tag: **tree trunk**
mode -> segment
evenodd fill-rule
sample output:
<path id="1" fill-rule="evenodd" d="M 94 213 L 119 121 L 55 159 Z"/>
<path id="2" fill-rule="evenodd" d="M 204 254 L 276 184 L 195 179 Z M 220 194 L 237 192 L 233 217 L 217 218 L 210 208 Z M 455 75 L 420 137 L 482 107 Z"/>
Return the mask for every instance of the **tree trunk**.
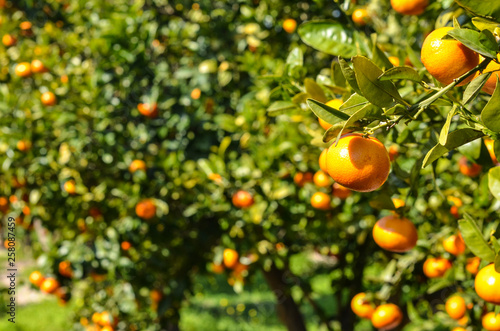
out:
<path id="1" fill-rule="evenodd" d="M 288 331 L 306 331 L 305 324 L 301 313 L 297 305 L 290 294 L 290 288 L 286 283 L 285 271 L 279 269 L 273 264 L 270 270 L 268 271 L 263 270 L 265 278 L 270 288 L 275 295 L 277 300 L 277 314 L 282 323 L 287 327 Z"/>

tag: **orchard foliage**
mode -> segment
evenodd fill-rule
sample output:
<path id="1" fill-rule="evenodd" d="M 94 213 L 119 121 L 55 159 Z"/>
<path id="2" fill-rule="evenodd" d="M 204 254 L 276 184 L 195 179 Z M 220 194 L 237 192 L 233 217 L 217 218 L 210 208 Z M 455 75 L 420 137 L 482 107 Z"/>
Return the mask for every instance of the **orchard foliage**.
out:
<path id="1" fill-rule="evenodd" d="M 397 327 L 407 330 L 447 330 L 460 324 L 477 329 L 484 312 L 497 310 L 480 293 L 500 290 L 499 283 L 476 293 L 473 275 L 490 263 L 500 273 L 500 245 L 497 239 L 500 176 L 495 155 L 499 155 L 500 124 L 496 110 L 500 107 L 500 86 L 489 95 L 480 89 L 496 74 L 487 71 L 488 64 L 497 63 L 500 7 L 495 1 L 431 1 L 421 16 L 402 15 L 392 9 L 390 1 L 333 1 L 291 2 L 282 0 L 230 1 L 23 0 L 2 2 L 0 32 L 4 37 L 0 46 L 0 122 L 1 212 L 17 218 L 21 246 L 30 242 L 42 274 L 33 275 L 33 284 L 65 301 L 74 299 L 77 312 L 74 328 L 80 331 L 98 325 L 119 330 L 177 330 L 181 306 L 188 303 L 197 276 L 223 273 L 237 293 L 261 271 L 277 299 L 277 314 L 290 331 L 306 329 L 300 309 L 306 307 L 314 311 L 312 323 L 322 330 L 366 330 L 372 327 Z M 314 173 L 320 170 L 319 154 L 348 132 L 376 135 L 389 151 L 392 169 L 385 184 L 375 192 L 359 193 L 334 185 L 319 185 Z M 446 25 L 453 27 L 445 38 L 458 41 L 485 59 L 445 87 L 432 77 L 420 61 L 420 49 L 427 33 Z M 404 220 L 416 234 L 403 249 L 384 235 L 381 219 Z M 445 301 L 456 292 L 472 307 L 462 314 L 446 314 Z M 352 14 L 356 9 L 366 9 L 365 24 L 354 24 Z M 359 314 L 350 301 L 361 292 L 367 293 L 355 303 L 365 309 Z M 325 131 L 318 123 L 318 118 L 332 126 Z M 462 87 L 456 86 L 473 75 L 472 82 Z M 327 103 L 334 98 L 342 100 L 338 107 Z M 394 320 L 385 321 L 383 311 L 389 311 Z"/>

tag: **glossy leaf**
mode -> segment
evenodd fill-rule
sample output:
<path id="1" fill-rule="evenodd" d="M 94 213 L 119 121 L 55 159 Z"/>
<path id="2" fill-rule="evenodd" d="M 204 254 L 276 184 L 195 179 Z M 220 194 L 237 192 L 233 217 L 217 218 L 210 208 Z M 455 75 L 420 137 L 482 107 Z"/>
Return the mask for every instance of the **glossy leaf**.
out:
<path id="1" fill-rule="evenodd" d="M 488 17 L 498 22 L 500 19 L 500 2 L 496 0 L 455 0 L 456 3 L 470 12 L 479 16 Z"/>
<path id="2" fill-rule="evenodd" d="M 493 32 L 495 28 L 500 27 L 500 23 L 498 23 L 494 21 L 480 17 L 473 17 L 472 20 L 473 25 L 479 30 L 481 31 L 486 29 L 492 32 Z"/>
<path id="3" fill-rule="evenodd" d="M 494 92 L 490 99 L 486 105 L 483 109 L 481 113 L 481 118 L 484 125 L 489 129 L 495 132 L 500 132 L 500 112 L 498 111 L 500 108 L 500 84 L 498 84 L 498 77 L 497 79 L 497 84 Z"/>
<path id="4" fill-rule="evenodd" d="M 311 98 L 324 103 L 325 102 L 327 101 L 327 97 L 326 97 L 325 93 L 319 84 L 316 83 L 313 79 L 307 78 L 306 78 L 304 82 L 305 87 L 306 91 L 310 96 Z"/>
<path id="5" fill-rule="evenodd" d="M 356 74 L 356 79 L 363 96 L 372 103 L 380 107 L 389 107 L 393 105 L 393 99 L 401 99 L 397 90 L 393 83 L 388 81 L 379 81 L 378 78 L 383 72 L 375 64 L 365 57 L 359 56 L 353 57 L 354 70 Z"/>
<path id="6" fill-rule="evenodd" d="M 317 117 L 320 118 L 330 124 L 335 124 L 339 122 L 348 120 L 350 116 L 334 108 L 328 106 L 324 104 L 313 99 L 307 99 L 307 103 L 310 108 Z"/>
<path id="7" fill-rule="evenodd" d="M 339 64 L 343 74 L 346 80 L 355 92 L 361 95 L 362 95 L 361 91 L 359 87 L 356 79 L 356 75 L 354 71 L 345 60 L 341 57 L 339 57 Z"/>
<path id="8" fill-rule="evenodd" d="M 495 258 L 495 254 L 492 248 L 488 244 L 484 238 L 482 233 L 480 229 L 474 219 L 469 215 L 465 214 L 463 219 L 458 221 L 460 232 L 467 246 L 471 251 L 475 255 L 488 262 L 493 262 Z"/>
<path id="9" fill-rule="evenodd" d="M 450 127 L 452 118 L 455 114 L 456 110 L 456 107 L 453 107 L 448 114 L 445 123 L 442 128 L 440 133 L 439 140 L 439 144 L 444 145 L 442 146 L 446 145 Z"/>
<path id="10" fill-rule="evenodd" d="M 487 74 L 482 74 L 472 80 L 467 86 L 462 98 L 462 102 L 464 105 L 468 103 L 476 97 L 481 91 L 481 89 L 484 85 L 491 75 L 491 73 L 485 73 Z"/>
<path id="11" fill-rule="evenodd" d="M 500 200 L 500 168 L 498 165 L 497 167 L 491 168 L 488 173 L 488 183 L 489 189 L 492 194 L 496 199 Z"/>
<path id="12" fill-rule="evenodd" d="M 326 21 L 310 21 L 299 26 L 298 33 L 304 43 L 322 52 L 332 55 L 349 58 L 357 54 L 356 40 L 359 39 L 357 32 L 354 32 L 337 22 L 324 20 Z"/>
<path id="13" fill-rule="evenodd" d="M 448 134 L 447 142 L 444 146 L 439 143 L 435 146 L 429 151 L 424 159 L 423 166 L 424 168 L 446 153 L 463 145 L 469 142 L 484 136 L 482 132 L 467 128 L 463 128 L 452 132 Z"/>
<path id="14" fill-rule="evenodd" d="M 448 31 L 448 35 L 459 41 L 466 46 L 472 50 L 486 57 L 496 59 L 496 48 L 490 48 L 488 43 L 486 46 L 481 43 L 480 40 L 481 33 L 477 31 L 469 29 L 455 29 Z"/>
<path id="15" fill-rule="evenodd" d="M 388 70 L 384 72 L 379 76 L 379 80 L 382 81 L 390 80 L 394 79 L 413 80 L 411 81 L 421 82 L 421 80 L 420 76 L 416 70 L 412 68 L 404 66 L 402 67 L 395 67 Z"/>

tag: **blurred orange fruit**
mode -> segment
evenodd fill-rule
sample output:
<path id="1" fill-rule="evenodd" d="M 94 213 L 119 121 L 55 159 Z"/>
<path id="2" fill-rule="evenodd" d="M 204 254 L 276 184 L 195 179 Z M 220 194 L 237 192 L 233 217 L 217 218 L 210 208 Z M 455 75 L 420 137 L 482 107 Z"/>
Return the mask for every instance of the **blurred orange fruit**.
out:
<path id="1" fill-rule="evenodd" d="M 130 249 L 132 245 L 131 244 L 131 243 L 127 241 L 123 241 L 120 246 L 121 246 L 122 250 L 126 251 Z"/>
<path id="2" fill-rule="evenodd" d="M 352 193 L 353 192 L 349 189 L 337 183 L 334 183 L 333 186 L 333 196 L 343 200 L 347 199 Z"/>
<path id="3" fill-rule="evenodd" d="M 467 271 L 472 274 L 475 275 L 478 273 L 481 260 L 479 257 L 472 257 L 474 258 L 469 258 L 467 259 L 466 268 Z"/>
<path id="4" fill-rule="evenodd" d="M 156 207 L 152 199 L 145 199 L 141 201 L 136 205 L 135 209 L 137 216 L 143 219 L 149 219 L 153 218 L 156 214 Z"/>
<path id="5" fill-rule="evenodd" d="M 196 88 L 192 90 L 190 95 L 193 100 L 198 100 L 201 96 L 201 90 L 198 88 Z"/>
<path id="6" fill-rule="evenodd" d="M 133 160 L 129 166 L 129 171 L 132 173 L 134 173 L 139 170 L 144 171 L 146 171 L 146 163 L 142 160 Z"/>
<path id="7" fill-rule="evenodd" d="M 282 26 L 285 31 L 290 34 L 294 32 L 297 26 L 297 22 L 293 19 L 289 18 L 290 19 L 286 19 L 283 23 Z"/>
<path id="8" fill-rule="evenodd" d="M 304 173 L 300 172 L 299 172 L 295 174 L 294 179 L 294 183 L 298 185 L 299 187 L 303 187 L 305 184 L 313 181 L 313 173 L 309 172 Z"/>
<path id="9" fill-rule="evenodd" d="M 40 99 L 43 105 L 46 106 L 52 106 L 56 104 L 58 102 L 54 93 L 49 91 L 42 94 Z"/>
<path id="10" fill-rule="evenodd" d="M 465 156 L 462 156 L 459 161 L 459 169 L 461 173 L 469 177 L 476 177 L 481 173 L 482 167 L 481 165 L 474 163 L 470 162 Z"/>
<path id="11" fill-rule="evenodd" d="M 338 110 L 343 103 L 344 102 L 340 99 L 333 99 L 329 101 L 325 104 L 328 106 Z M 333 125 L 325 121 L 320 118 L 318 118 L 319 123 L 321 127 L 325 130 L 327 130 Z"/>
<path id="12" fill-rule="evenodd" d="M 44 280 L 44 278 L 40 271 L 34 271 L 30 274 L 29 279 L 29 281 L 34 285 L 38 287 L 41 285 Z"/>
<path id="13" fill-rule="evenodd" d="M 371 318 L 372 325 L 376 328 L 383 330 L 389 330 L 394 328 L 398 326 L 403 320 L 403 316 L 402 312 L 399 307 L 394 304 L 390 303 L 388 304 L 384 304 L 377 307 L 374 312 Z"/>
<path id="14" fill-rule="evenodd" d="M 493 312 L 489 312 L 482 317 L 482 325 L 485 330 L 490 331 L 500 331 L 500 314 L 497 315 Z"/>
<path id="15" fill-rule="evenodd" d="M 466 308 L 467 310 L 465 301 L 461 296 L 457 295 L 454 295 L 447 299 L 447 300 L 445 304 L 445 309 L 449 316 L 454 319 L 460 319 L 465 316 Z"/>
<path id="16" fill-rule="evenodd" d="M 330 209 L 330 204 L 331 200 L 330 196 L 322 192 L 317 192 L 312 195 L 311 200 L 311 204 L 314 208 L 323 210 L 327 210 Z"/>
<path id="17" fill-rule="evenodd" d="M 320 170 L 314 174 L 313 180 L 316 186 L 322 187 L 326 187 L 331 185 L 331 178 L 324 172 Z"/>
<path id="18" fill-rule="evenodd" d="M 235 207 L 240 208 L 247 208 L 253 205 L 254 203 L 254 199 L 252 195 L 248 192 L 243 190 L 238 190 L 232 197 L 232 202 Z"/>
<path id="19" fill-rule="evenodd" d="M 52 293 L 60 286 L 58 281 L 56 279 L 52 278 L 45 278 L 40 285 L 40 290 L 43 292 L 48 293 Z"/>
<path id="20" fill-rule="evenodd" d="M 389 215 L 380 219 L 375 225 L 373 229 L 373 237 L 378 246 L 386 250 L 393 252 L 407 252 L 415 247 L 418 239 L 417 231 L 415 225 L 411 221 L 406 218 L 402 218 L 397 215 Z"/>
<path id="21" fill-rule="evenodd" d="M 355 314 L 361 318 L 370 319 L 371 319 L 373 314 L 375 310 L 375 305 L 365 300 L 366 294 L 362 292 L 357 294 L 352 298 L 351 303 L 351 308 L 354 314 Z"/>
<path id="22" fill-rule="evenodd" d="M 391 5 L 394 10 L 399 13 L 403 15 L 419 15 L 423 13 L 430 2 L 427 0 L 391 0 Z"/>
<path id="23" fill-rule="evenodd" d="M 141 114 L 147 117 L 152 118 L 156 118 L 158 115 L 158 108 L 156 103 L 151 104 L 145 103 L 142 103 L 138 104 L 137 108 Z"/>
<path id="24" fill-rule="evenodd" d="M 9 47 L 13 46 L 17 43 L 17 39 L 13 36 L 9 34 L 5 34 L 2 38 L 2 44 L 3 42 L 4 46 Z"/>
<path id="25" fill-rule="evenodd" d="M 425 262 L 424 261 L 423 270 L 424 274 L 429 278 L 439 278 L 443 276 L 448 270 L 452 268 L 452 265 L 450 261 L 446 259 L 439 257 L 437 258 L 427 258 Z"/>
<path id="26" fill-rule="evenodd" d="M 460 255 L 464 253 L 466 248 L 465 243 L 462 238 L 461 235 L 451 235 L 443 241 L 443 246 L 445 250 L 447 252 L 456 256 Z"/>
<path id="27" fill-rule="evenodd" d="M 64 183 L 63 188 L 68 194 L 72 195 L 76 193 L 76 184 L 74 180 L 69 180 Z"/>
<path id="28" fill-rule="evenodd" d="M 15 74 L 19 77 L 23 77 L 23 78 L 31 76 L 31 66 L 29 62 L 21 62 L 15 66 Z"/>
<path id="29" fill-rule="evenodd" d="M 362 8 L 355 10 L 352 15 L 352 19 L 355 24 L 359 26 L 363 26 L 369 23 L 370 19 L 369 15 L 366 9 Z"/>
<path id="30" fill-rule="evenodd" d="M 235 267 L 239 260 L 239 254 L 234 250 L 229 248 L 225 248 L 223 252 L 223 260 L 224 264 L 227 268 L 231 268 Z"/>
<path id="31" fill-rule="evenodd" d="M 30 141 L 24 139 L 17 142 L 17 149 L 22 152 L 26 152 L 26 151 L 30 150 L 32 145 Z"/>
<path id="32" fill-rule="evenodd" d="M 36 59 L 32 61 L 31 64 L 30 69 L 31 67 L 31 72 L 36 73 L 42 73 L 47 71 L 47 70 L 42 61 Z"/>

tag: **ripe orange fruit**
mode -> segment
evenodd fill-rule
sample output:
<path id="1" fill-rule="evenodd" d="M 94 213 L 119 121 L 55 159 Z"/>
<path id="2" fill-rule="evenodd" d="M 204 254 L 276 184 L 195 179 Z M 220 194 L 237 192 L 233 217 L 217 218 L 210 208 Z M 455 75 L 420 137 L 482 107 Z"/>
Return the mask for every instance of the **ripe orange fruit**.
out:
<path id="1" fill-rule="evenodd" d="M 338 110 L 339 108 L 343 103 L 344 102 L 340 99 L 332 99 L 325 104 L 328 106 L 334 108 Z M 325 121 L 320 118 L 318 118 L 319 123 L 321 127 L 325 130 L 328 130 L 332 125 Z"/>
<path id="2" fill-rule="evenodd" d="M 144 199 L 137 204 L 135 209 L 137 216 L 143 219 L 149 219 L 153 218 L 156 214 L 156 207 L 152 199 Z"/>
<path id="3" fill-rule="evenodd" d="M 113 327 L 109 325 L 105 325 L 107 326 L 103 326 L 100 330 L 101 331 L 114 331 Z"/>
<path id="4" fill-rule="evenodd" d="M 313 174 L 310 172 L 303 173 L 301 172 L 297 172 L 294 177 L 294 181 L 299 187 L 303 187 L 306 183 L 314 181 L 313 180 Z"/>
<path id="5" fill-rule="evenodd" d="M 459 161 L 459 169 L 461 173 L 469 177 L 476 177 L 481 173 L 482 167 L 481 165 L 474 163 L 469 162 L 469 161 L 466 156 L 462 156 Z"/>
<path id="6" fill-rule="evenodd" d="M 29 278 L 30 282 L 34 285 L 39 287 L 44 280 L 44 278 L 40 271 L 34 271 L 30 274 Z"/>
<path id="7" fill-rule="evenodd" d="M 460 319 L 465 316 L 466 308 L 467 310 L 465 301 L 461 296 L 457 295 L 454 295 L 447 299 L 447 300 L 445 304 L 445 309 L 448 314 L 451 318 L 459 320 Z"/>
<path id="8" fill-rule="evenodd" d="M 445 250 L 447 252 L 456 256 L 463 254 L 466 248 L 465 243 L 462 238 L 461 235 L 451 235 L 443 241 L 443 246 Z"/>
<path id="9" fill-rule="evenodd" d="M 60 262 L 58 267 L 59 271 L 59 274 L 65 277 L 71 278 L 73 276 L 73 272 L 71 268 L 71 263 L 68 261 L 64 261 Z"/>
<path id="10" fill-rule="evenodd" d="M 389 56 L 388 59 L 393 65 L 394 66 L 396 67 L 400 65 L 400 62 L 398 57 L 394 56 Z"/>
<path id="11" fill-rule="evenodd" d="M 238 276 L 249 269 L 249 266 L 245 264 L 239 263 L 239 262 L 232 268 L 234 269 L 233 274 Z"/>
<path id="12" fill-rule="evenodd" d="M 341 137 L 336 145 L 329 146 L 327 157 L 327 164 L 328 172 L 333 179 L 340 184 L 354 191 L 367 192 L 373 191 L 377 189 L 387 180 L 390 169 L 390 161 L 388 153 L 384 146 L 380 141 L 373 137 L 364 138 L 361 134 L 348 134 Z"/>
<path id="13" fill-rule="evenodd" d="M 391 162 L 395 160 L 398 157 L 399 153 L 399 147 L 396 145 L 391 145 L 389 148 L 389 154 L 390 160 Z"/>
<path id="14" fill-rule="evenodd" d="M 320 168 L 323 172 L 327 173 L 328 169 L 327 168 L 326 159 L 327 161 L 327 154 L 328 150 L 326 147 L 321 153 L 319 159 L 319 164 Z"/>
<path id="15" fill-rule="evenodd" d="M 495 165 L 498 164 L 498 161 L 496 156 L 494 152 L 494 141 L 491 139 L 484 139 L 485 146 L 486 146 L 492 160 L 492 161 Z M 500 67 L 499 68 L 500 70 Z"/>
<path id="16" fill-rule="evenodd" d="M 100 315 L 99 321 L 97 323 L 102 326 L 109 326 L 113 325 L 113 320 L 114 322 L 113 316 L 107 311 L 103 311 Z M 102 329 L 100 330 L 102 331 Z"/>
<path id="17" fill-rule="evenodd" d="M 453 80 L 459 77 L 475 67 L 479 62 L 479 55 L 465 46 L 460 42 L 454 39 L 441 40 L 453 27 L 442 27 L 431 32 L 424 41 L 421 51 L 421 59 L 428 72 L 441 83 L 447 85 L 453 82 Z M 457 86 L 465 85 L 473 79 L 475 75 L 472 75 Z"/>
<path id="18" fill-rule="evenodd" d="M 297 22 L 293 19 L 289 18 L 284 21 L 282 26 L 285 31 L 290 34 L 294 32 L 297 26 Z"/>
<path id="19" fill-rule="evenodd" d="M 132 173 L 134 173 L 139 170 L 146 171 L 146 163 L 142 160 L 133 160 L 131 164 L 129 166 L 129 171 Z"/>
<path id="20" fill-rule="evenodd" d="M 402 321 L 403 315 L 399 307 L 394 304 L 390 303 L 388 304 L 384 304 L 377 307 L 372 316 L 371 319 L 372 324 L 375 328 L 383 330 L 389 330 L 394 328 L 398 326 Z"/>
<path id="21" fill-rule="evenodd" d="M 33 60 L 31 63 L 30 69 L 31 67 L 31 72 L 36 73 L 42 73 L 47 71 L 45 66 L 44 66 L 43 62 L 37 59 Z"/>
<path id="22" fill-rule="evenodd" d="M 353 192 L 349 189 L 337 183 L 334 183 L 333 186 L 333 196 L 334 196 L 342 200 L 344 200 L 348 198 L 352 193 Z"/>
<path id="23" fill-rule="evenodd" d="M 375 305 L 365 300 L 366 294 L 362 292 L 357 294 L 352 298 L 351 303 L 351 308 L 354 314 L 355 314 L 361 318 L 370 319 L 371 319 L 373 314 L 375 310 Z"/>
<path id="24" fill-rule="evenodd" d="M 482 321 L 483 328 L 488 331 L 500 331 L 500 314 L 496 315 L 495 314 L 494 312 L 489 312 L 483 316 Z"/>
<path id="25" fill-rule="evenodd" d="M 478 273 L 481 260 L 479 257 L 472 257 L 474 258 L 469 258 L 467 259 L 466 270 L 472 274 L 475 275 Z"/>
<path id="26" fill-rule="evenodd" d="M 211 180 L 219 184 L 222 183 L 222 176 L 220 174 L 214 173 L 212 173 L 207 177 Z"/>
<path id="27" fill-rule="evenodd" d="M 394 252 L 407 252 L 415 247 L 418 239 L 417 231 L 415 225 L 409 220 L 396 215 L 389 215 L 380 219 L 375 225 L 373 229 L 373 237 L 378 246 L 386 250 Z"/>
<path id="28" fill-rule="evenodd" d="M 155 103 L 151 104 L 145 103 L 141 103 L 139 104 L 138 104 L 137 108 L 141 114 L 145 116 L 150 118 L 154 118 L 158 116 L 158 111 L 157 104 Z"/>
<path id="29" fill-rule="evenodd" d="M 312 195 L 311 200 L 311 204 L 314 208 L 323 210 L 327 210 L 330 209 L 330 205 L 331 199 L 328 195 L 322 192 L 317 192 Z"/>
<path id="30" fill-rule="evenodd" d="M 254 204 L 254 200 L 252 195 L 248 192 L 247 191 L 239 190 L 232 197 L 232 202 L 235 207 L 240 208 L 247 208 L 253 205 Z"/>
<path id="31" fill-rule="evenodd" d="M 70 78 L 66 75 L 62 75 L 60 79 L 63 84 L 64 84 L 68 83 L 69 79 Z"/>
<path id="32" fill-rule="evenodd" d="M 467 330 L 461 327 L 456 327 L 451 330 L 453 331 L 467 331 Z"/>
<path id="33" fill-rule="evenodd" d="M 150 297 L 153 302 L 157 303 L 162 299 L 163 295 L 159 290 L 155 289 L 153 289 L 150 293 Z"/>
<path id="34" fill-rule="evenodd" d="M 201 90 L 198 88 L 196 88 L 192 90 L 190 95 L 192 99 L 196 100 L 200 98 L 201 96 Z"/>
<path id="35" fill-rule="evenodd" d="M 74 180 L 69 180 L 64 183 L 63 188 L 68 194 L 72 195 L 76 193 L 76 184 Z"/>
<path id="36" fill-rule="evenodd" d="M 238 253 L 234 250 L 229 248 L 225 248 L 223 252 L 223 261 L 224 265 L 228 268 L 232 268 L 235 267 L 238 262 L 239 258 L 239 257 Z"/>
<path id="37" fill-rule="evenodd" d="M 56 104 L 57 102 L 56 95 L 55 97 L 54 93 L 49 91 L 50 92 L 46 92 L 41 95 L 41 101 L 44 106 L 52 106 Z"/>
<path id="38" fill-rule="evenodd" d="M 105 274 L 99 274 L 93 271 L 91 271 L 90 274 L 90 276 L 94 281 L 99 282 L 104 281 L 107 277 L 107 275 Z"/>
<path id="39" fill-rule="evenodd" d="M 98 324 L 100 320 L 100 313 L 98 312 L 94 312 L 92 315 L 91 319 L 93 323 L 94 323 Z"/>
<path id="40" fill-rule="evenodd" d="M 32 27 L 32 23 L 28 21 L 23 21 L 25 22 L 21 22 L 19 26 L 21 30 L 30 30 Z"/>
<path id="41" fill-rule="evenodd" d="M 313 178 L 313 180 L 316 186 L 322 187 L 326 187 L 330 185 L 331 185 L 331 178 L 324 172 L 320 170 L 316 172 Z"/>
<path id="42" fill-rule="evenodd" d="M 452 268 L 452 265 L 450 261 L 446 259 L 439 257 L 437 258 L 429 258 L 424 262 L 423 269 L 424 274 L 429 278 L 439 278 L 443 276 L 446 272 L 448 270 Z"/>
<path id="43" fill-rule="evenodd" d="M 47 278 L 43 280 L 43 281 L 40 285 L 40 290 L 43 292 L 48 293 L 52 293 L 59 287 L 59 283 L 56 279 L 52 278 Z"/>
<path id="44" fill-rule="evenodd" d="M 17 39 L 11 35 L 9 34 L 5 34 L 2 38 L 2 42 L 6 47 L 10 47 L 15 45 L 17 43 Z"/>
<path id="45" fill-rule="evenodd" d="M 222 274 L 224 271 L 224 266 L 222 264 L 218 264 L 212 263 L 211 265 L 211 269 L 213 273 L 218 274 Z"/>
<path id="46" fill-rule="evenodd" d="M 492 72 L 491 76 L 490 77 L 486 82 L 482 89 L 482 91 L 483 91 L 491 95 L 492 95 L 496 87 L 497 76 L 499 80 L 500 78 L 499 74 L 500 70 L 500 64 L 493 61 L 491 61 L 486 67 L 483 72 L 484 73 Z M 497 55 L 497 60 L 500 61 L 500 55 Z M 482 60 L 482 57 L 479 58 Z"/>
<path id="47" fill-rule="evenodd" d="M 359 26 L 363 26 L 367 24 L 370 20 L 370 18 L 366 9 L 362 8 L 355 10 L 352 15 L 352 19 L 355 24 Z"/>
<path id="48" fill-rule="evenodd" d="M 120 246 L 121 246 L 121 248 L 125 251 L 129 250 L 131 247 L 132 246 L 130 242 L 126 241 L 123 241 Z"/>
<path id="49" fill-rule="evenodd" d="M 405 201 L 399 198 L 392 198 L 392 201 L 396 209 L 402 207 L 406 206 L 405 205 Z"/>
<path id="50" fill-rule="evenodd" d="M 9 208 L 9 202 L 7 198 L 5 197 L 0 197 L 0 211 L 4 213 L 8 213 L 7 212 Z"/>
<path id="51" fill-rule="evenodd" d="M 21 151 L 21 152 L 25 152 L 31 149 L 31 142 L 23 139 L 17 142 L 17 149 Z"/>
<path id="52" fill-rule="evenodd" d="M 403 15 L 419 15 L 423 13 L 428 5 L 429 1 L 427 0 L 391 0 L 391 5 L 394 10 L 399 13 Z"/>
<path id="53" fill-rule="evenodd" d="M 29 62 L 22 62 L 18 64 L 17 64 L 15 68 L 15 74 L 19 77 L 23 77 L 23 78 L 31 76 L 31 67 Z"/>
<path id="54" fill-rule="evenodd" d="M 484 300 L 488 302 L 493 304 L 500 305 L 500 273 L 496 272 L 495 269 L 494 264 L 489 264 L 489 265 L 481 269 L 477 274 L 475 278 L 475 289 L 477 294 Z"/>

